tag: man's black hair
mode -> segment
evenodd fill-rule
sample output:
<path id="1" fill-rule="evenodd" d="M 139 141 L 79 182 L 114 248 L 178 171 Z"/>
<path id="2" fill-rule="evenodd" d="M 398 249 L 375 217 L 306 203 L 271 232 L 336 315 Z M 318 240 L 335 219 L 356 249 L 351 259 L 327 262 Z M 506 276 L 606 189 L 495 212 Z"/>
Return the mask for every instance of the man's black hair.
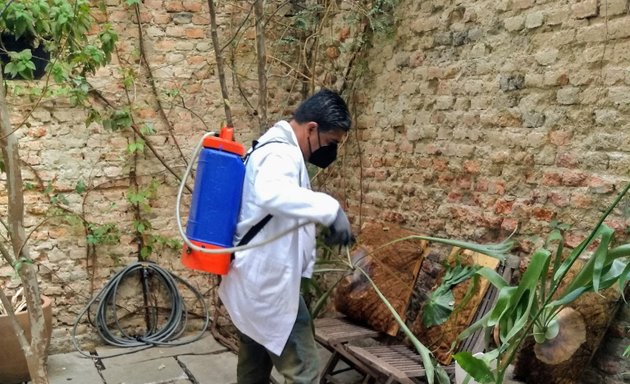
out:
<path id="1" fill-rule="evenodd" d="M 352 123 L 350 115 L 346 104 L 339 94 L 329 89 L 322 89 L 312 95 L 299 105 L 293 116 L 294 120 L 301 124 L 312 121 L 318 123 L 318 130 L 322 132 L 334 130 L 342 130 L 345 132 L 349 131 Z"/>

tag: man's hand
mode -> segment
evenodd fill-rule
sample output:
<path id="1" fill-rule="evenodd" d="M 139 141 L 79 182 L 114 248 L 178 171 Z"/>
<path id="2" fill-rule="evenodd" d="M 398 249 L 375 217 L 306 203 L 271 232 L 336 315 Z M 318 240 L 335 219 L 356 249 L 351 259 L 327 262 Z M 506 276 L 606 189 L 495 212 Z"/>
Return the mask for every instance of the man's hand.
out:
<path id="1" fill-rule="evenodd" d="M 329 226 L 330 234 L 326 237 L 325 242 L 328 246 L 337 245 L 348 245 L 354 242 L 354 238 L 351 227 L 350 223 L 344 211 L 340 207 L 338 210 L 337 215 L 333 223 Z"/>

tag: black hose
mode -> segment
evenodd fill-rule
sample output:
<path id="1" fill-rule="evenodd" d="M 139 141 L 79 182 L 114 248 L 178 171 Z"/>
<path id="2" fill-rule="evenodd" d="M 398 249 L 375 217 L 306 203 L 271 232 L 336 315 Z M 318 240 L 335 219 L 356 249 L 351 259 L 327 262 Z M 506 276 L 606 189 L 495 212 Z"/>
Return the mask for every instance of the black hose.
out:
<path id="1" fill-rule="evenodd" d="M 83 316 L 87 313 L 89 318 L 89 308 L 98 301 L 94 323 L 90 318 L 90 323 L 94 326 L 101 337 L 108 344 L 120 347 L 140 347 L 132 351 L 120 353 L 108 356 L 98 356 L 98 358 L 107 358 L 135 352 L 157 346 L 172 346 L 188 344 L 200 339 L 206 330 L 209 323 L 209 316 L 206 303 L 201 293 L 190 284 L 178 276 L 163 269 L 153 262 L 137 262 L 128 266 L 116 274 L 95 297 L 91 299 L 84 309 L 80 312 L 74 324 L 71 336 L 74 347 L 83 356 L 93 358 L 90 354 L 81 350 L 76 340 L 76 329 Z M 156 277 L 165 288 L 169 295 L 171 311 L 164 325 L 160 328 L 147 326 L 147 332 L 141 336 L 130 336 L 121 327 L 116 311 L 116 297 L 119 284 L 131 275 L 135 275 L 138 270 L 144 276 L 152 275 Z M 185 303 L 177 287 L 177 282 L 182 283 L 195 294 L 197 301 L 201 303 L 205 317 L 204 325 L 198 335 L 191 339 L 178 342 L 173 341 L 182 335 L 185 329 L 188 314 Z M 108 325 L 108 315 L 114 318 L 114 322 L 117 332 L 113 332 Z"/>

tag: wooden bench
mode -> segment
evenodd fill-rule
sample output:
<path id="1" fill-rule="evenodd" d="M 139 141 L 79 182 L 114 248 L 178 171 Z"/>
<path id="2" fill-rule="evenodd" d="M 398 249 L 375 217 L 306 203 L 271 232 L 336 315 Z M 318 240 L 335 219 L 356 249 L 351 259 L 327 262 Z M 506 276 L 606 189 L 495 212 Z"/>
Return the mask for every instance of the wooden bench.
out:
<path id="1" fill-rule="evenodd" d="M 335 379 L 336 375 L 348 369 L 338 369 L 339 362 L 344 361 L 348 366 L 362 374 L 364 378 L 363 383 L 389 383 L 411 384 L 420 382 L 426 375 L 421 358 L 415 349 L 399 342 L 391 342 L 392 338 L 388 335 L 354 323 L 343 317 L 337 318 L 324 318 L 315 320 L 315 339 L 321 345 L 331 351 L 331 356 L 325 364 L 322 373 L 320 383 L 340 383 Z M 461 342 L 456 351 L 483 352 L 485 345 L 485 336 L 482 328 Z M 492 307 L 496 300 L 498 290 L 491 285 L 487 290 L 475 313 L 471 323 L 476 321 L 486 314 Z M 506 281 L 510 280 L 513 272 L 518 266 L 518 258 L 510 258 L 505 264 L 498 267 L 497 271 L 502 274 Z M 449 374 L 454 373 L 454 364 L 445 367 Z"/>

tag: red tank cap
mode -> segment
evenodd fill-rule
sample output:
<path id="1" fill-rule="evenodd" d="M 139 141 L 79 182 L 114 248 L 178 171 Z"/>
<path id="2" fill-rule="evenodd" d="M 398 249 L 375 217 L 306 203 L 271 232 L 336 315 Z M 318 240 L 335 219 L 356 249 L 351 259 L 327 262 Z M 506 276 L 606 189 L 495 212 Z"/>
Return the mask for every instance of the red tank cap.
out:
<path id="1" fill-rule="evenodd" d="M 237 142 L 233 141 L 233 128 L 223 127 L 219 137 L 210 136 L 205 138 L 203 142 L 204 148 L 210 148 L 217 149 L 223 151 L 233 153 L 242 156 L 245 154 L 245 149 L 243 145 Z"/>

